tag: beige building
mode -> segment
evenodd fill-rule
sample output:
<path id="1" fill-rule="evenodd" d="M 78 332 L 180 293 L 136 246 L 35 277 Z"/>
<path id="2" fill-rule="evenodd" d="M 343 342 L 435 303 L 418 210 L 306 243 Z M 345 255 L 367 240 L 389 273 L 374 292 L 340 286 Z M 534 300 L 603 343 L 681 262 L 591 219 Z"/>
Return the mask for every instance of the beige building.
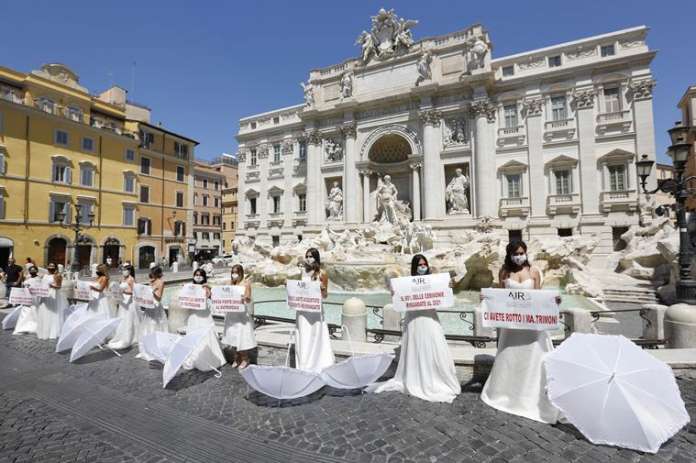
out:
<path id="1" fill-rule="evenodd" d="M 222 191 L 222 242 L 221 247 L 222 253 L 228 254 L 232 252 L 232 245 L 235 235 L 237 219 L 238 202 L 238 161 L 236 157 L 224 152 L 221 156 L 214 160 L 212 164 L 218 171 L 224 175 L 225 179 Z"/>
<path id="2" fill-rule="evenodd" d="M 207 260 L 220 254 L 222 243 L 222 194 L 225 178 L 214 166 L 201 161 L 194 161 L 193 223 L 193 236 L 195 240 L 194 256 L 197 260 Z"/>
<path id="3" fill-rule="evenodd" d="M 692 130 L 687 141 L 688 143 L 696 144 L 696 85 L 689 86 L 677 105 L 681 112 L 681 124 L 685 126 L 691 126 Z M 695 159 L 696 150 L 692 149 L 686 165 L 685 177 L 696 175 L 696 157 Z M 687 198 L 687 210 L 696 210 L 696 199 L 692 198 Z"/>

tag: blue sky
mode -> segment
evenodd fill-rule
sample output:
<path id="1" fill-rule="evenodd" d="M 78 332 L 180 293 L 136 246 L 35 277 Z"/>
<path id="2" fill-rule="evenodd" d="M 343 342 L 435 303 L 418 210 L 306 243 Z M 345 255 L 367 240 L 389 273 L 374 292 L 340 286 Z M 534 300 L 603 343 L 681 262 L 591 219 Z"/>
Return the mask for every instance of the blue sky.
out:
<path id="1" fill-rule="evenodd" d="M 362 1 L 142 1 L 98 2 L 92 1 L 28 1 L 3 3 L 3 38 L 0 42 L 0 65 L 27 72 L 47 62 L 63 62 L 80 75 L 81 83 L 95 93 L 114 83 L 129 89 L 129 98 L 153 108 L 153 121 L 200 141 L 197 157 L 210 158 L 224 152 L 236 152 L 235 136 L 240 117 L 302 102 L 300 81 L 306 79 L 309 69 L 337 63 L 358 53 L 353 41 L 380 7 L 394 8 L 400 16 L 421 21 L 414 29 L 415 38 L 452 32 L 480 22 L 490 33 L 496 57 L 643 24 L 651 28 L 647 43 L 659 52 L 652 66 L 658 84 L 653 97 L 658 158 L 669 143 L 665 131 L 678 119 L 677 102 L 689 84 L 696 84 L 696 9 L 692 0 L 654 2 L 645 0 L 525 1 Z"/>

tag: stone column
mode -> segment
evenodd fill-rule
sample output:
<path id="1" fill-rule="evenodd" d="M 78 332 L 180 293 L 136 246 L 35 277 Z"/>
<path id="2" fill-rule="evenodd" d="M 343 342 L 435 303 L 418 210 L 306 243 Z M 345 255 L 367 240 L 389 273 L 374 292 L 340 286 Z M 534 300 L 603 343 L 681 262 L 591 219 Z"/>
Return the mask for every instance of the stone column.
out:
<path id="1" fill-rule="evenodd" d="M 636 156 L 635 161 L 640 160 L 643 154 L 647 155 L 649 159 L 655 161 L 655 147 L 652 98 L 653 89 L 655 85 L 655 81 L 651 78 L 647 78 L 639 81 L 632 82 L 630 86 L 630 93 L 633 103 L 633 113 L 634 129 L 636 136 Z M 647 180 L 646 188 L 653 189 L 657 186 L 657 182 L 655 172 L 655 168 Z M 636 172 L 634 168 L 631 173 L 631 183 L 630 188 L 638 190 L 641 195 Z"/>
<path id="2" fill-rule="evenodd" d="M 359 182 L 359 177 L 355 164 L 357 160 L 356 143 L 356 126 L 354 122 L 343 124 L 341 131 L 345 137 L 344 176 L 343 190 L 344 192 L 344 219 L 346 223 L 356 224 L 360 222 L 361 218 L 359 214 L 359 202 L 354 199 L 358 198 Z"/>
<path id="3" fill-rule="evenodd" d="M 322 193 L 321 161 L 322 157 L 321 148 L 321 138 L 318 130 L 311 130 L 306 135 L 307 140 L 306 179 L 306 202 L 308 213 L 308 223 L 312 225 L 318 225 L 323 223 L 324 205 L 324 199 Z"/>
<path id="4" fill-rule="evenodd" d="M 579 155 L 579 168 L 583 214 L 599 214 L 599 203 L 602 181 L 595 155 L 595 128 L 594 103 L 596 94 L 594 89 L 589 89 L 576 91 L 573 97 L 575 106 L 578 129 Z"/>
<path id="5" fill-rule="evenodd" d="M 546 201 L 545 188 L 536 188 L 536 186 L 546 185 L 543 158 L 537 154 L 542 153 L 543 137 L 543 122 L 542 117 L 543 99 L 538 97 L 525 100 L 522 105 L 523 113 L 526 120 L 526 133 L 528 148 L 528 155 L 529 191 L 525 191 L 524 195 L 530 197 L 531 217 L 546 216 Z"/>
<path id="6" fill-rule="evenodd" d="M 423 164 L 420 161 L 409 164 L 412 170 L 412 191 L 413 221 L 421 221 L 421 200 L 420 181 L 420 177 L 419 170 Z"/>
<path id="7" fill-rule="evenodd" d="M 443 164 L 440 158 L 440 134 L 441 112 L 433 109 L 429 109 L 421 112 L 420 117 L 423 123 L 423 138 L 424 160 L 423 166 L 424 172 L 424 189 L 429 193 L 424 196 L 425 216 L 425 220 L 442 220 L 445 216 L 445 206 L 444 189 L 445 189 Z"/>
<path id="8" fill-rule="evenodd" d="M 368 170 L 361 171 L 363 182 L 363 223 L 372 223 L 372 209 L 370 206 L 370 178 L 373 173 Z"/>
<path id="9" fill-rule="evenodd" d="M 473 180 L 476 193 L 476 216 L 481 217 L 498 217 L 496 200 L 498 187 L 490 184 L 496 179 L 495 164 L 495 144 L 494 125 L 496 114 L 496 107 L 489 99 L 483 98 L 473 102 L 471 106 L 471 113 L 475 121 L 474 153 L 475 159 L 475 176 Z"/>

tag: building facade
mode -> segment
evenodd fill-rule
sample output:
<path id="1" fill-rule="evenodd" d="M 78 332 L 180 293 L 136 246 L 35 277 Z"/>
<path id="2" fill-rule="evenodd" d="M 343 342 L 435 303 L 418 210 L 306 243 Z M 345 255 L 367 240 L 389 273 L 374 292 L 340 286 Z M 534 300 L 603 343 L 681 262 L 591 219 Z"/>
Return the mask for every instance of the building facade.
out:
<path id="1" fill-rule="evenodd" d="M 125 105 L 110 103 L 104 95 L 93 96 L 79 82 L 78 76 L 64 65 L 50 64 L 28 74 L 0 67 L 0 243 L 0 266 L 4 266 L 11 253 L 20 261 L 31 256 L 40 266 L 52 262 L 65 265 L 76 262 L 81 266 L 105 262 L 109 256 L 113 265 L 132 259 L 137 240 L 136 220 L 137 194 L 131 182 L 138 145 L 137 133 L 127 130 Z M 83 231 L 78 242 L 73 227 L 79 213 Z"/>
<path id="2" fill-rule="evenodd" d="M 649 65 L 656 54 L 646 44 L 647 27 L 641 26 L 504 57 L 493 58 L 491 37 L 481 25 L 415 42 L 410 31 L 415 23 L 397 17 L 393 11 L 381 10 L 372 20 L 372 30 L 359 35 L 360 56 L 332 66 L 311 71 L 303 86 L 305 103 L 240 119 L 238 136 L 240 208 L 237 233 L 266 243 L 279 244 L 317 233 L 328 224 L 333 230 L 361 227 L 376 221 L 405 225 L 408 221 L 431 228 L 437 242 L 448 243 L 458 230 L 474 228 L 485 222 L 511 237 L 523 238 L 590 233 L 601 237 L 599 253 L 611 251 L 612 238 L 640 220 L 635 161 L 644 154 L 655 159 L 652 101 L 654 82 Z"/>
<path id="3" fill-rule="evenodd" d="M 686 166 L 685 177 L 696 176 L 696 85 L 690 85 L 687 89 L 677 105 L 681 113 L 680 123 L 685 126 L 689 126 L 694 128 L 691 132 L 690 137 L 687 141 L 694 146 L 689 156 Z M 696 210 L 696 198 L 689 197 L 686 203 L 688 210 L 692 211 Z M 691 188 L 696 188 L 693 184 Z"/>
<path id="4" fill-rule="evenodd" d="M 217 256 L 221 253 L 222 245 L 222 191 L 224 187 L 225 179 L 224 175 L 213 166 L 204 162 L 196 161 L 194 166 L 193 225 L 195 244 L 195 258 L 199 260 L 206 260 Z"/>
<path id="5" fill-rule="evenodd" d="M 233 253 L 232 245 L 235 235 L 238 211 L 238 162 L 237 158 L 229 154 L 224 153 L 211 163 L 217 171 L 223 174 L 225 178 L 222 193 L 222 235 L 221 252 L 225 254 Z"/>

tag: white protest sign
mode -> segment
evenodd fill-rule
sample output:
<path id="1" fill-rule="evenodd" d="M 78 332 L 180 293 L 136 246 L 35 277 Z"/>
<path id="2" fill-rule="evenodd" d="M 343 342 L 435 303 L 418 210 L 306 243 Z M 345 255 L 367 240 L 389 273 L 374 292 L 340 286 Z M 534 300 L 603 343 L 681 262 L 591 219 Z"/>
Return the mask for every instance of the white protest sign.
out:
<path id="1" fill-rule="evenodd" d="M 178 297 L 180 308 L 192 310 L 204 310 L 207 308 L 206 303 L 206 293 L 203 286 L 191 283 L 188 283 L 183 286 L 180 291 Z"/>
<path id="2" fill-rule="evenodd" d="M 211 302 L 213 313 L 238 312 L 245 312 L 246 308 L 245 304 L 243 300 L 244 294 L 244 286 L 227 285 L 223 286 L 216 286 L 211 289 Z"/>
<path id="3" fill-rule="evenodd" d="M 41 278 L 35 278 L 27 281 L 27 285 L 30 292 L 32 296 L 39 297 L 49 297 L 49 282 Z"/>
<path id="4" fill-rule="evenodd" d="M 123 300 L 123 296 L 122 291 L 119 284 L 115 282 L 110 285 L 109 289 L 109 293 L 112 298 L 117 302 L 122 302 Z"/>
<path id="5" fill-rule="evenodd" d="M 150 309 L 155 307 L 155 301 L 153 293 L 151 286 L 135 283 L 133 289 L 133 298 L 135 305 L 144 308 L 148 308 Z"/>
<path id="6" fill-rule="evenodd" d="M 504 289 L 482 288 L 483 300 L 481 306 L 483 313 L 483 327 L 497 328 L 521 329 L 538 331 L 559 329 L 559 306 L 556 300 L 560 293 L 556 290 L 535 290 L 508 288 Z"/>
<path id="7" fill-rule="evenodd" d="M 31 306 L 33 303 L 33 299 L 31 294 L 28 288 L 13 287 L 10 292 L 9 303 L 13 305 L 22 305 Z"/>
<path id="8" fill-rule="evenodd" d="M 322 307 L 322 297 L 320 283 L 319 281 L 312 281 L 290 280 L 286 282 L 287 298 L 287 304 L 290 309 L 298 311 L 308 311 L 313 312 L 320 311 Z"/>
<path id="9" fill-rule="evenodd" d="M 79 300 L 89 301 L 91 298 L 91 286 L 90 282 L 79 280 L 77 280 L 74 287 L 73 298 Z"/>
<path id="10" fill-rule="evenodd" d="M 395 278 L 391 279 L 391 287 L 393 291 L 392 301 L 394 310 L 400 312 L 415 310 L 434 310 L 448 308 L 454 306 L 454 299 L 452 290 L 449 286 L 450 276 L 447 272 L 437 274 Z"/>

